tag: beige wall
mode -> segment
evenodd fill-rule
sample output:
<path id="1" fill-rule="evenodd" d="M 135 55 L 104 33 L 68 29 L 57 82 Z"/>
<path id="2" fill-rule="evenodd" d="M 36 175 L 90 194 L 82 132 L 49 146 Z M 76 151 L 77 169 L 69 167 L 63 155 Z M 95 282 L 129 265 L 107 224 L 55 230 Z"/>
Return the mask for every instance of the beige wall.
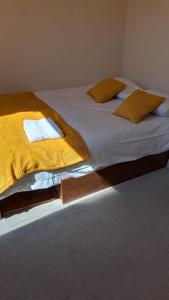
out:
<path id="1" fill-rule="evenodd" d="M 74 86 L 91 82 L 112 74 L 118 74 L 120 70 L 120 66 L 124 24 L 125 0 L 37 0 L 6 0 L 1 3 L 0 14 L 0 92 L 6 92 Z"/>
<path id="2" fill-rule="evenodd" d="M 126 23 L 125 38 L 123 52 L 122 72 L 123 76 L 127 76 L 131 79 L 135 79 L 138 83 L 143 84 L 145 87 L 157 89 L 169 92 L 169 0 L 127 0 L 127 8 Z"/>

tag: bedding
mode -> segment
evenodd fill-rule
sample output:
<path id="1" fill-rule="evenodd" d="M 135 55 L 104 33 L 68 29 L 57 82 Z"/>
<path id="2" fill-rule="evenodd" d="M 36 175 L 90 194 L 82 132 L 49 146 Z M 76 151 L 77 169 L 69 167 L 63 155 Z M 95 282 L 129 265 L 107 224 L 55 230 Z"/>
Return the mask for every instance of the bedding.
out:
<path id="1" fill-rule="evenodd" d="M 159 92 L 152 90 L 146 90 L 146 92 L 152 93 L 152 94 L 165 97 L 165 101 L 154 111 L 154 114 L 158 115 L 162 117 L 169 117 L 169 95 L 165 93 Z"/>
<path id="2" fill-rule="evenodd" d="M 39 171 L 59 169 L 70 166 L 88 159 L 89 155 L 88 149 L 80 135 L 63 120 L 58 113 L 31 92 L 23 93 L 7 95 L 1 95 L 0 98 L 1 107 L 0 126 L 0 174 L 2 174 L 0 181 L 0 193 L 5 191 L 19 179 L 32 172 Z M 32 120 L 43 120 L 43 117 L 50 118 L 55 122 L 64 133 L 64 137 L 56 139 L 48 139 L 34 143 L 30 143 L 24 130 L 24 123 L 25 119 Z"/>
<path id="3" fill-rule="evenodd" d="M 103 80 L 98 83 L 87 91 L 88 94 L 93 98 L 94 98 L 97 103 L 103 103 L 111 100 L 114 96 L 120 92 L 125 89 L 126 85 L 118 80 L 112 78 L 108 78 L 108 79 Z"/>
<path id="4" fill-rule="evenodd" d="M 122 91 L 116 95 L 117 98 L 121 100 L 124 100 L 125 99 L 135 91 L 139 89 L 142 90 L 142 89 L 139 85 L 132 81 L 125 78 L 116 77 L 116 79 L 121 81 L 122 82 L 126 85 L 126 88 Z"/>
<path id="5" fill-rule="evenodd" d="M 88 147 L 90 154 L 90 159 L 82 163 L 60 170 L 37 172 L 27 175 L 22 179 L 17 181 L 16 184 L 5 193 L 0 196 L 2 199 L 16 192 L 40 189 L 45 188 L 59 184 L 61 180 L 72 177 L 78 177 L 89 174 L 91 172 L 119 163 L 135 160 L 148 155 L 157 154 L 169 150 L 169 118 L 161 118 L 160 116 L 150 115 L 141 122 L 136 125 L 127 120 L 112 115 L 112 113 L 119 105 L 119 98 L 100 105 L 91 100 L 91 97 L 85 93 L 92 85 L 73 88 L 56 90 L 36 91 L 35 94 L 59 113 L 64 119 L 71 126 L 79 132 Z"/>
<path id="6" fill-rule="evenodd" d="M 150 113 L 152 113 L 165 99 L 165 97 L 163 97 L 151 94 L 146 92 L 142 90 L 137 90 L 134 92 L 121 103 L 113 113 L 113 114 L 123 118 L 125 118 L 129 120 L 134 123 L 139 123 L 145 117 Z"/>

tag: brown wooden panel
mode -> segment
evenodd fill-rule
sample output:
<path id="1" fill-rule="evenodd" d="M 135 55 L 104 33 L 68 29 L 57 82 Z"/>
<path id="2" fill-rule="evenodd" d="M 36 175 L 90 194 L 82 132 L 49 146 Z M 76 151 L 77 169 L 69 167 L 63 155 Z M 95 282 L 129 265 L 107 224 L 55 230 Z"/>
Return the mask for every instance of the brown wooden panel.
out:
<path id="1" fill-rule="evenodd" d="M 91 194 L 109 187 L 112 186 L 111 183 L 106 180 L 101 176 L 97 173 L 93 173 L 79 178 L 72 178 L 65 180 L 62 181 L 61 186 L 61 192 L 60 197 L 64 203 L 69 202 L 71 201 L 85 196 Z"/>
<path id="2" fill-rule="evenodd" d="M 58 198 L 57 189 L 59 190 L 59 194 L 64 203 L 69 202 L 104 189 L 110 187 L 128 180 L 145 174 L 156 170 L 165 167 L 167 163 L 169 155 L 169 151 L 164 153 L 145 157 L 138 160 L 125 163 L 119 164 L 112 166 L 91 174 L 78 178 L 73 179 L 73 178 L 62 181 L 61 186 L 59 186 L 45 190 L 41 190 L 21 193 L 18 193 L 7 198 L 0 202 L 0 210 L 2 216 L 6 216 L 32 207 L 52 200 Z"/>
<path id="3" fill-rule="evenodd" d="M 49 189 L 41 190 L 26 192 L 17 193 L 5 199 L 0 202 L 0 206 L 1 216 L 4 217 L 23 210 L 28 209 L 35 206 L 54 200 L 59 197 L 58 196 L 55 188 L 51 188 Z"/>
<path id="4" fill-rule="evenodd" d="M 129 162 L 118 164 L 90 174 L 79 178 L 73 178 L 62 181 L 61 186 L 61 192 L 60 197 L 64 203 L 69 202 L 88 195 L 118 184 L 145 174 L 156 170 L 165 167 L 167 163 L 169 156 L 169 151 L 156 155 L 147 156 L 137 160 Z"/>

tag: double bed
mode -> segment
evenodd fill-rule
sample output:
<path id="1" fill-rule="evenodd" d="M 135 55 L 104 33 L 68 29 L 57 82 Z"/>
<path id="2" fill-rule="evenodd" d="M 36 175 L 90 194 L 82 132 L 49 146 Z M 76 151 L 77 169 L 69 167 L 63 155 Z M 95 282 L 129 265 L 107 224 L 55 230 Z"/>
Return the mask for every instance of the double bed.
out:
<path id="1" fill-rule="evenodd" d="M 136 161 L 144 157 L 150 156 L 159 157 L 158 154 L 164 153 L 165 157 L 165 161 L 167 164 L 169 145 L 169 118 L 151 114 L 141 122 L 136 125 L 125 119 L 112 115 L 112 113 L 122 100 L 117 99 L 101 104 L 96 103 L 86 92 L 91 86 L 86 86 L 64 89 L 40 91 L 34 92 L 36 96 L 40 98 L 60 114 L 69 125 L 79 132 L 88 147 L 90 154 L 90 158 L 86 161 L 61 170 L 37 172 L 27 175 L 18 181 L 4 193 L 0 195 L 0 201 L 15 193 L 42 189 L 46 189 L 53 186 L 58 186 L 65 182 L 70 182 L 69 180 L 73 178 L 74 180 L 82 178 L 86 178 L 91 174 L 95 174 L 111 166 L 122 165 L 127 162 Z M 163 160 L 161 167 L 165 164 Z"/>

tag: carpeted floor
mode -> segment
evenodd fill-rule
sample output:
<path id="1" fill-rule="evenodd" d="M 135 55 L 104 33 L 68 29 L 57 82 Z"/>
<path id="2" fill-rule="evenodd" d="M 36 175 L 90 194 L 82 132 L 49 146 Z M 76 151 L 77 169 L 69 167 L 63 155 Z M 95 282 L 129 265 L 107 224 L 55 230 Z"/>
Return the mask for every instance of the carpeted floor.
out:
<path id="1" fill-rule="evenodd" d="M 0 236 L 0 300 L 7 300 L 139 300 L 169 300 L 169 169 L 164 169 L 117 186 L 113 189 L 87 198 L 81 201 L 68 206 L 64 209 L 60 207 L 54 213 L 40 219 L 31 223 L 6 234 Z M 2 222 L 3 226 L 10 228 L 10 218 Z M 25 213 L 22 217 L 26 218 L 30 215 Z"/>

